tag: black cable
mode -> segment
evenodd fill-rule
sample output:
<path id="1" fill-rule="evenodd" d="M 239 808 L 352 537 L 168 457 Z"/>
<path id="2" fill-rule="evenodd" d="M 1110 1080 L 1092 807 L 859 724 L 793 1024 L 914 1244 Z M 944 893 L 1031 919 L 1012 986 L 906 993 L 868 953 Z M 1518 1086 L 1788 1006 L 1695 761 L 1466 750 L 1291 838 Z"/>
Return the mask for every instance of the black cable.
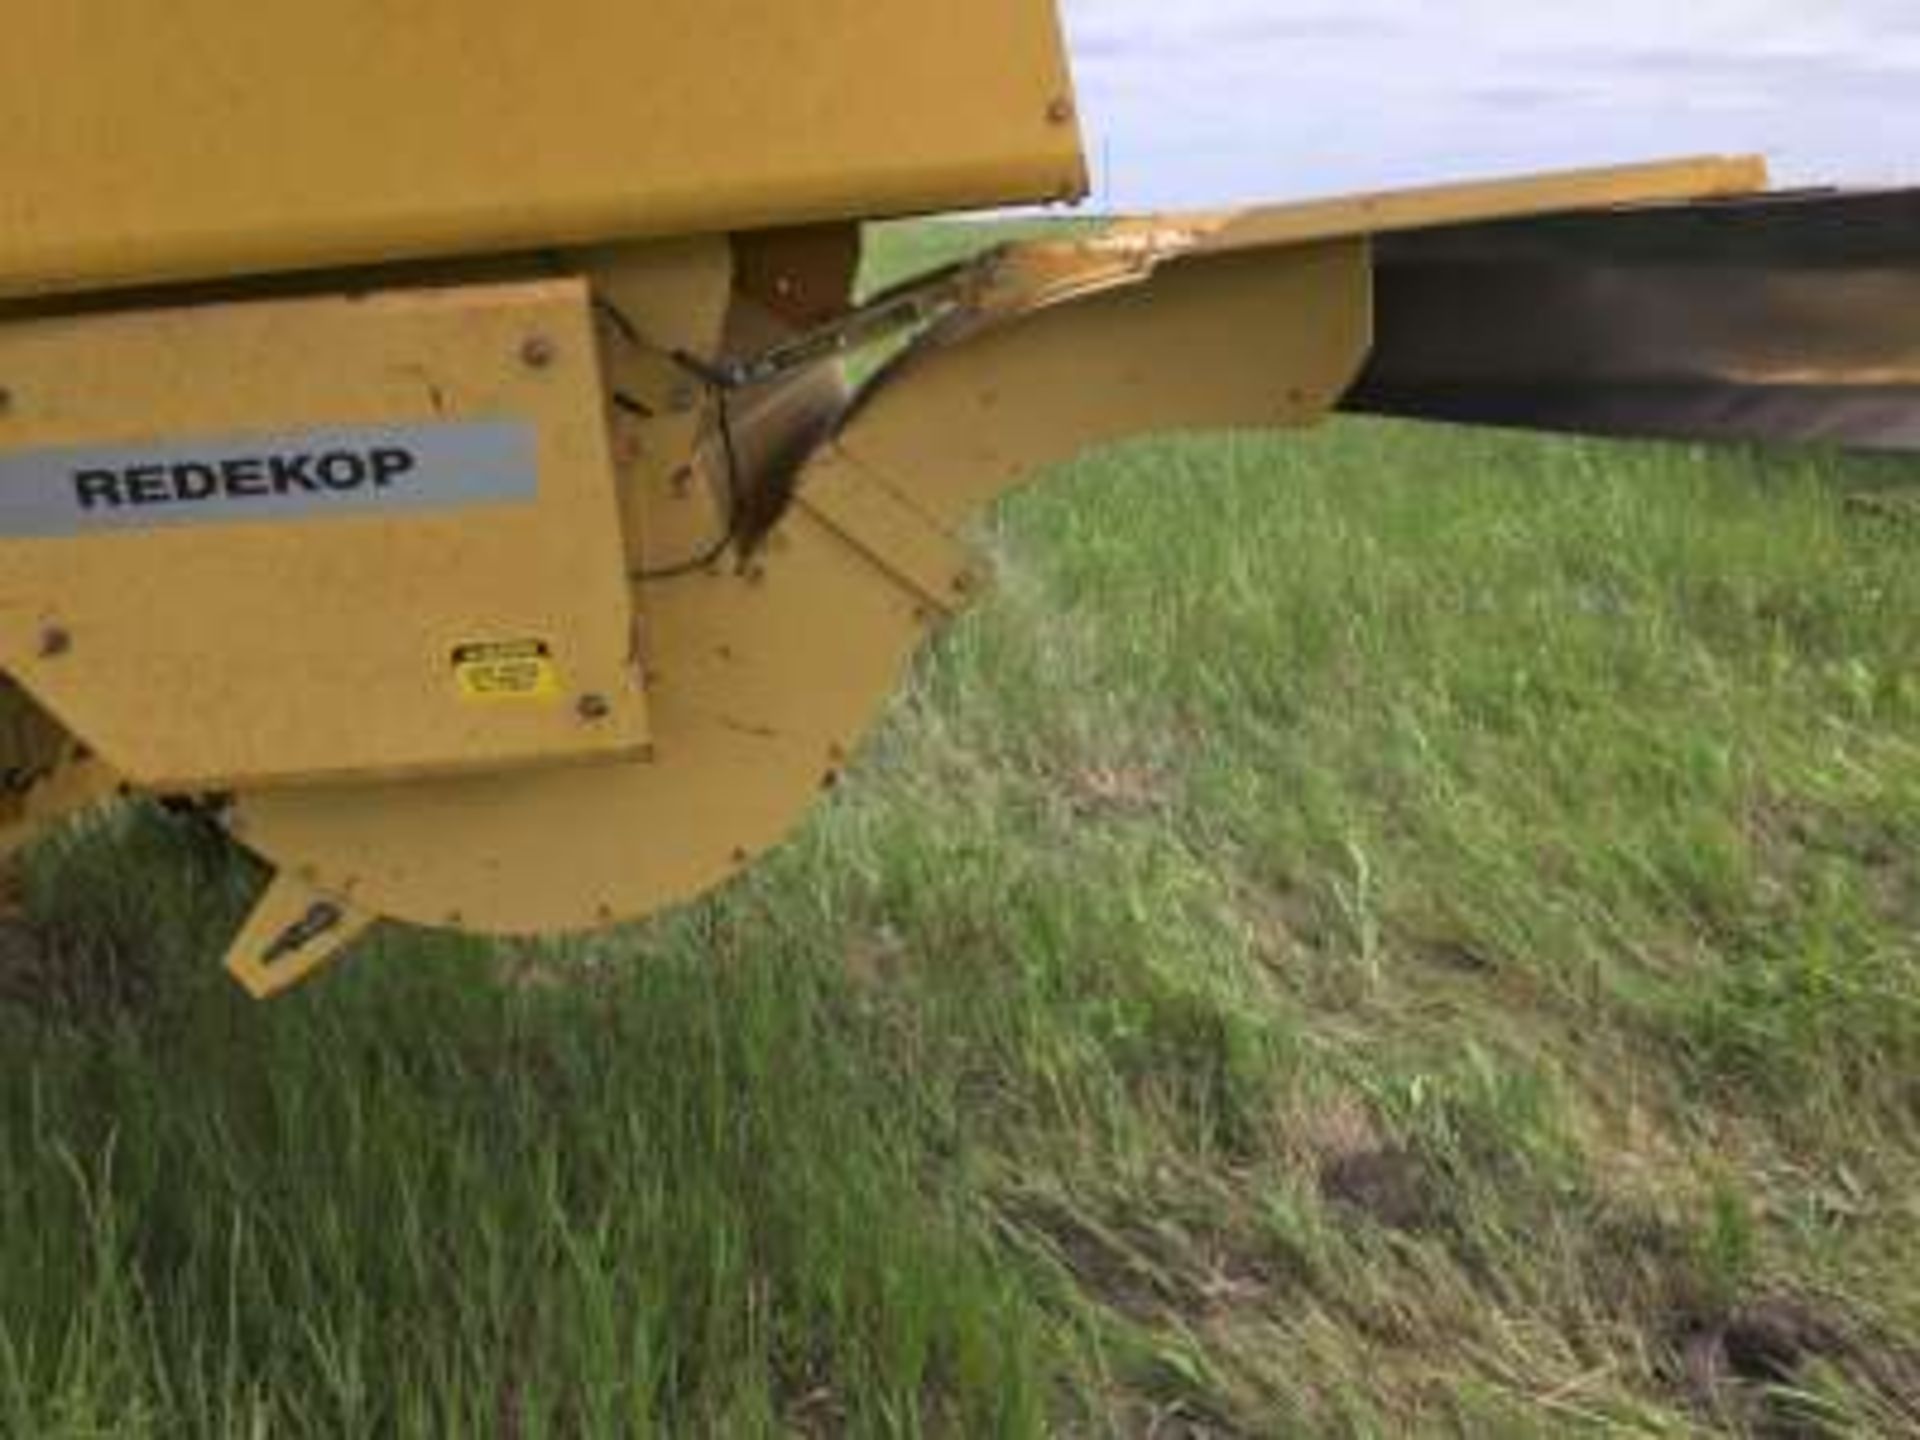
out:
<path id="1" fill-rule="evenodd" d="M 717 426 L 721 440 L 727 478 L 725 499 L 727 522 L 723 534 L 703 552 L 688 560 L 672 565 L 638 571 L 631 577 L 643 583 L 665 581 L 705 572 L 722 558 L 741 536 L 741 481 L 738 455 L 730 413 L 729 393 L 726 388 L 708 383 L 716 402 Z"/>
<path id="2" fill-rule="evenodd" d="M 626 342 L 638 348 L 649 348 L 634 323 L 618 306 L 604 296 L 597 293 L 591 298 L 595 311 L 611 322 Z"/>
<path id="3" fill-rule="evenodd" d="M 593 296 L 595 310 L 609 321 L 625 342 L 634 347 L 666 354 L 673 364 L 697 380 L 715 401 L 717 423 L 725 464 L 726 488 L 726 523 L 723 533 L 707 548 L 690 559 L 670 565 L 634 571 L 629 578 L 642 583 L 667 581 L 709 571 L 740 538 L 742 478 L 729 401 L 737 382 L 728 372 L 684 350 L 661 352 L 645 340 L 637 326 L 615 303 L 601 295 Z M 652 419 L 655 412 L 631 395 L 617 390 L 612 397 L 616 408 L 642 419 Z"/>

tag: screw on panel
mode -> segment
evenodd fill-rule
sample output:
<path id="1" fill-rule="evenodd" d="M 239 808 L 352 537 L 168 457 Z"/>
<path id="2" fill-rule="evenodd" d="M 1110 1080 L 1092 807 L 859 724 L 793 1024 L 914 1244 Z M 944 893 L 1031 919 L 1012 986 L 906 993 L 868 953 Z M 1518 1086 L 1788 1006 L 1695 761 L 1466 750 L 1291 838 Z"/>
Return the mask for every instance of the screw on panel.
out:
<path id="1" fill-rule="evenodd" d="M 588 722 L 599 722 L 609 717 L 612 711 L 611 703 L 605 696 L 597 694 L 586 694 L 579 699 L 576 708 L 581 719 Z"/>
<path id="2" fill-rule="evenodd" d="M 270 965 L 289 957 L 338 927 L 345 918 L 344 910 L 330 902 L 318 902 L 311 907 L 302 918 L 285 929 L 267 948 L 262 957 L 263 961 Z"/>
<path id="3" fill-rule="evenodd" d="M 49 626 L 42 631 L 39 643 L 39 653 L 42 658 L 51 659 L 66 655 L 72 648 L 72 637 L 70 632 L 59 626 Z"/>
<path id="4" fill-rule="evenodd" d="M 521 359 L 526 366 L 533 369 L 544 369 L 550 367 L 557 359 L 557 348 L 552 340 L 544 336 L 536 335 L 526 339 L 521 348 Z"/>
<path id="5" fill-rule="evenodd" d="M 8 387 L 0 386 L 0 416 L 4 416 L 12 409 L 14 402 L 13 392 Z"/>
<path id="6" fill-rule="evenodd" d="M 1075 110 L 1073 103 L 1065 97 L 1058 97 L 1051 102 L 1047 110 L 1047 118 L 1050 124 L 1065 125 L 1074 120 Z"/>

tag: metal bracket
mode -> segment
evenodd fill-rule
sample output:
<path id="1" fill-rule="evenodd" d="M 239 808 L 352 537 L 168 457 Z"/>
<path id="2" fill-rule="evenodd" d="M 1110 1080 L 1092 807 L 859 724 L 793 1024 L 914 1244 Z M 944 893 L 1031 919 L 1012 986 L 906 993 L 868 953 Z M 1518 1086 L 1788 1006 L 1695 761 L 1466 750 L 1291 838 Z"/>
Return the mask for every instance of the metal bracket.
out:
<path id="1" fill-rule="evenodd" d="M 229 950 L 225 968 L 256 1001 L 270 999 L 305 981 L 357 939 L 376 919 L 339 898 L 323 894 L 306 884 L 282 874 L 272 881 Z"/>
<path id="2" fill-rule="evenodd" d="M 979 588 L 973 553 L 897 489 L 846 452 L 830 446 L 816 456 L 795 501 L 929 607 L 951 616 L 964 607 Z"/>

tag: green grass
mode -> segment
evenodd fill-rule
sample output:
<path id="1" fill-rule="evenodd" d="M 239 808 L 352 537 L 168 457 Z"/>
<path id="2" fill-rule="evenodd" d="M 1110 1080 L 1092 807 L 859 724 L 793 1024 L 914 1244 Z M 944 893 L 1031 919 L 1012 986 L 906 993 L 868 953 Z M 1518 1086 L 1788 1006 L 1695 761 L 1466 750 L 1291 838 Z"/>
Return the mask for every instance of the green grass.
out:
<path id="1" fill-rule="evenodd" d="M 1339 424 L 1308 438 L 1162 441 L 1087 460 L 1010 503 L 990 526 L 1000 593 L 937 645 L 840 794 L 776 860 L 712 902 L 613 938 L 520 952 L 396 933 L 302 994 L 257 1010 L 210 971 L 250 883 L 164 816 L 129 810 L 40 848 L 31 870 L 36 909 L 72 953 L 73 985 L 0 1007 L 0 1433 L 11 1435 L 1215 1434 L 1687 1434 L 1718 1427 L 1906 1434 L 1920 1415 L 1920 530 L 1847 500 L 1909 479 L 1903 466 Z"/>

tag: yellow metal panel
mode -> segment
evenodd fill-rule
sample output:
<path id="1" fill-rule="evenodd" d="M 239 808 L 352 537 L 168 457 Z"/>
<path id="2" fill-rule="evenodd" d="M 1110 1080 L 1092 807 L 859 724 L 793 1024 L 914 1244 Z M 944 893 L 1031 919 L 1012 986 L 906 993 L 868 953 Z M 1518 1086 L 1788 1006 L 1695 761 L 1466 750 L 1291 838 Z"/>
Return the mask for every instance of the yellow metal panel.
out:
<path id="1" fill-rule="evenodd" d="M 844 455 L 829 458 L 816 456 L 807 472 L 805 493 L 798 498 L 799 505 L 921 597 L 926 604 L 948 614 L 959 611 L 975 586 L 973 556 L 953 533 L 939 525 L 908 495 Z"/>
<path id="2" fill-rule="evenodd" d="M 733 279 L 732 251 L 724 236 L 705 236 L 593 251 L 577 257 L 603 309 L 604 366 L 610 390 L 634 404 L 619 405 L 613 416 L 615 453 L 630 572 L 639 573 L 673 567 L 711 547 L 728 522 L 715 487 L 696 483 L 691 466 L 703 429 L 712 422 L 698 385 L 673 356 L 675 352 L 711 358 L 719 353 Z"/>
<path id="3" fill-rule="evenodd" d="M 1057 17 L 1046 0 L 408 0 L 6 0 L 0 79 L 0 295 L 591 242 L 1054 198 L 1083 191 L 1085 181 Z"/>
<path id="4" fill-rule="evenodd" d="M 1333 408 L 1357 372 L 1371 339 L 1371 273 L 1366 241 L 1349 238 L 1272 250 L 1190 256 L 1135 273 L 1132 283 L 1114 283 L 1098 245 L 1087 248 L 1085 264 L 1103 288 L 1072 303 L 1052 303 L 1008 321 L 992 316 L 979 336 L 945 344 L 938 332 L 868 399 L 835 449 L 911 497 L 931 521 L 952 529 L 1040 468 L 1129 435 L 1235 427 L 1280 427 L 1313 423 Z M 1063 266 L 1049 265 L 1046 294 L 1062 288 Z M 1001 269 L 1016 276 L 1021 269 L 1016 253 Z M 831 452 L 815 463 L 827 473 L 837 460 Z"/>
<path id="5" fill-rule="evenodd" d="M 942 614 L 928 594 L 953 604 L 961 557 L 951 535 L 969 516 L 1040 466 L 1144 430 L 1203 424 L 1306 424 L 1326 413 L 1356 370 L 1369 337 L 1369 273 L 1365 242 L 1348 240 L 1251 255 L 1210 256 L 1163 267 L 1154 284 L 1008 317 L 908 364 L 806 471 L 794 507 L 752 560 L 644 587 L 654 748 L 647 761 L 380 786 L 334 786 L 239 796 L 233 820 L 240 839 L 277 864 L 375 914 L 508 934 L 579 930 L 634 917 L 688 899 L 732 874 L 788 832 L 838 771 L 898 681 L 906 659 Z M 669 344 L 699 337 L 670 329 L 651 338 Z M 637 309 L 634 328 L 647 331 L 652 315 Z"/>
<path id="6" fill-rule="evenodd" d="M 1352 235 L 1374 234 L 1590 209 L 1684 201 L 1748 194 L 1767 188 L 1768 168 L 1758 157 L 1706 157 L 1551 173 L 1505 180 L 1476 181 L 1264 207 L 1216 215 L 1195 228 L 1211 230 L 1205 249 L 1254 249 Z"/>
<path id="7" fill-rule="evenodd" d="M 690 898 L 730 877 L 784 837 L 822 793 L 897 684 L 930 619 L 916 597 L 809 515 L 797 514 L 752 574 L 701 574 L 652 588 L 648 595 L 654 749 L 651 760 L 375 786 L 327 786 L 242 795 L 235 817 L 237 837 L 261 854 L 372 912 L 422 923 L 512 934 L 578 931 L 629 919 Z"/>
<path id="8" fill-rule="evenodd" d="M 0 666 L 127 778 L 151 790 L 198 790 L 347 776 L 408 774 L 635 754 L 648 738 L 597 346 L 587 289 L 578 279 L 54 319 L 0 326 L 0 372 L 13 399 L 0 418 L 0 523 L 0 656 Z M 339 496 L 298 497 L 309 513 L 258 518 L 242 505 L 189 514 L 176 501 L 122 513 L 139 527 L 26 537 L 17 522 L 23 506 L 74 505 L 64 470 L 21 480 L 20 458 L 92 447 L 207 441 L 206 454 L 246 453 L 246 438 L 348 426 L 438 432 L 467 421 L 524 424 L 535 470 L 534 493 L 452 500 L 424 489 L 393 506 L 329 513 Z M 466 647 L 543 643 L 536 661 Z M 523 698 L 495 702 L 503 683 Z"/>

